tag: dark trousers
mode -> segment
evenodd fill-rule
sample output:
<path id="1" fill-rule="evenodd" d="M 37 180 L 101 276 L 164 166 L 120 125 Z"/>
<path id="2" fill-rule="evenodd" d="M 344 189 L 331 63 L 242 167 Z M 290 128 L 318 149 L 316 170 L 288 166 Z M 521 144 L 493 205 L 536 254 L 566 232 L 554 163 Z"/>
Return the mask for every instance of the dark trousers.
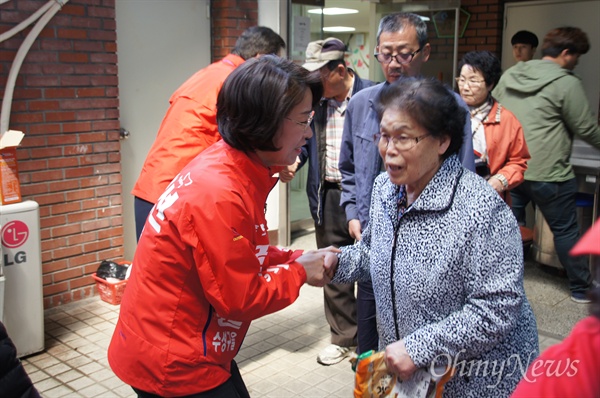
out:
<path id="1" fill-rule="evenodd" d="M 376 309 L 375 298 L 372 283 L 370 282 L 358 282 L 357 295 L 357 323 L 358 327 L 357 340 L 358 340 L 357 353 L 360 354 L 372 350 L 377 351 L 379 342 L 378 335 L 376 315 Z"/>
<path id="2" fill-rule="evenodd" d="M 226 382 L 211 390 L 205 392 L 184 396 L 178 398 L 250 398 L 250 396 L 235 361 L 231 361 L 231 377 Z M 137 394 L 139 398 L 161 398 L 161 396 L 142 391 L 136 388 L 132 388 Z"/>
<path id="3" fill-rule="evenodd" d="M 147 218 L 154 204 L 137 197 L 134 197 L 134 210 L 136 229 L 136 241 L 140 241 L 139 240 Z"/>
<path id="4" fill-rule="evenodd" d="M 580 238 L 580 233 L 577 221 L 576 196 L 577 192 L 577 185 L 576 178 L 562 182 L 547 182 L 525 181 L 511 191 L 512 207 L 513 213 L 521 225 L 525 223 L 525 209 L 530 200 L 539 208 L 553 234 L 556 253 L 568 276 L 570 292 L 586 292 L 591 284 L 591 274 L 586 256 L 572 257 L 568 254 L 571 249 Z"/>
<path id="5" fill-rule="evenodd" d="M 355 346 L 357 330 L 355 286 L 351 284 L 329 284 L 324 287 L 324 306 L 326 318 L 330 326 L 332 343 L 344 347 Z M 338 247 L 354 244 L 354 240 L 349 234 L 344 210 L 339 206 L 341 194 L 338 184 L 326 183 L 323 195 L 323 218 L 321 226 L 315 223 L 315 231 L 317 247 L 322 248 L 332 245 Z"/>

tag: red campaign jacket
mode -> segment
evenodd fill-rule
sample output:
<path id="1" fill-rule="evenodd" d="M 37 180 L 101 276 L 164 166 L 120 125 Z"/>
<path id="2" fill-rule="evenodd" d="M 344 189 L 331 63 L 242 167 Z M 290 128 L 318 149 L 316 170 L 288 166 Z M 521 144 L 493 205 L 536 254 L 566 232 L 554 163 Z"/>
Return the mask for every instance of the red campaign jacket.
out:
<path id="1" fill-rule="evenodd" d="M 225 58 L 206 67 L 197 72 L 179 87 L 172 95 L 169 101 L 170 106 L 162 122 L 154 142 L 148 153 L 137 181 L 131 193 L 135 196 L 154 204 L 175 176 L 192 160 L 200 153 L 220 139 L 216 118 L 216 107 L 217 97 L 223 83 L 230 73 L 245 61 L 242 57 L 229 53 Z"/>
<path id="2" fill-rule="evenodd" d="M 526 373 L 511 396 L 511 398 L 592 397 L 600 397 L 600 381 L 598 377 L 600 369 L 600 320 L 597 316 L 591 315 L 579 321 L 574 327 L 571 332 L 562 342 L 548 348 L 536 359 L 531 363 Z"/>
<path id="3" fill-rule="evenodd" d="M 278 179 L 272 177 L 275 171 L 266 167 L 257 159 L 231 147 L 221 140 L 194 159 L 173 181 L 159 199 L 148 217 L 133 260 L 132 271 L 122 300 L 118 322 L 108 350 L 108 360 L 115 374 L 126 383 L 142 390 L 167 397 L 193 394 L 212 389 L 226 381 L 230 376 L 230 363 L 239 350 L 252 320 L 282 309 L 295 301 L 306 278 L 304 268 L 294 260 L 300 253 L 270 247 L 265 216 L 265 200 Z"/>

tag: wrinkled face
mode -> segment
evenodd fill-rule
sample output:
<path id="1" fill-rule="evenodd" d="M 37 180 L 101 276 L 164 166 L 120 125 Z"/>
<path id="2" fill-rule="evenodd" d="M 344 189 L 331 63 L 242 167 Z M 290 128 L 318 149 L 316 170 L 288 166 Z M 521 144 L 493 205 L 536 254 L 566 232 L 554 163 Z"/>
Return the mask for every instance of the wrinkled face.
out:
<path id="1" fill-rule="evenodd" d="M 461 96 L 467 105 L 474 107 L 476 107 L 484 103 L 488 97 L 489 93 L 493 87 L 492 86 L 488 87 L 485 82 L 483 74 L 479 71 L 474 69 L 469 65 L 464 65 L 461 69 L 459 78 L 457 80 L 458 88 Z"/>
<path id="2" fill-rule="evenodd" d="M 521 61 L 525 62 L 533 59 L 535 52 L 536 48 L 528 44 L 517 43 L 512 46 L 513 54 L 514 59 L 518 62 Z"/>
<path id="3" fill-rule="evenodd" d="M 412 119 L 408 113 L 394 108 L 388 108 L 383 114 L 380 126 L 380 134 L 387 136 L 388 140 L 383 138 L 379 141 L 378 148 L 391 182 L 397 185 L 405 185 L 409 194 L 418 196 L 438 170 L 442 162 L 442 157 L 450 143 L 450 138 L 446 136 L 442 138 L 436 138 L 428 134 L 426 130 Z M 411 138 L 422 138 L 411 149 L 399 151 L 394 143 L 394 139 L 401 136 Z"/>
<path id="4" fill-rule="evenodd" d="M 396 32 L 382 32 L 379 38 L 379 43 L 376 49 L 376 53 L 381 53 L 395 55 L 399 53 L 413 53 L 419 49 L 419 44 L 416 29 L 412 26 L 407 26 L 404 30 Z M 391 83 L 397 80 L 402 76 L 419 76 L 422 64 L 428 60 L 431 48 L 428 42 L 418 53 L 416 53 L 410 63 L 406 64 L 400 64 L 393 58 L 390 63 L 380 63 L 387 82 Z"/>
<path id="5" fill-rule="evenodd" d="M 302 147 L 312 135 L 312 130 L 309 124 L 313 114 L 312 109 L 312 94 L 310 90 L 306 89 L 304 97 L 301 103 L 294 107 L 291 111 L 284 119 L 273 139 L 274 145 L 280 149 L 274 152 L 266 151 L 256 151 L 257 155 L 266 166 L 284 166 L 293 164 L 300 153 Z"/>

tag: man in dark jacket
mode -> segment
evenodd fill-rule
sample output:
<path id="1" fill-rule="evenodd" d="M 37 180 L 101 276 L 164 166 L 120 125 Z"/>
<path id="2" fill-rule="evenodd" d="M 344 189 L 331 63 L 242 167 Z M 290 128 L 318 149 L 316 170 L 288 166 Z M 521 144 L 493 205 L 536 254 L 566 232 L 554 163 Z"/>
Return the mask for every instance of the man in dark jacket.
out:
<path id="1" fill-rule="evenodd" d="M 353 244 L 354 240 L 349 234 L 344 211 L 340 206 L 341 192 L 341 175 L 338 168 L 339 154 L 346 106 L 351 96 L 363 88 L 373 86 L 373 82 L 359 78 L 353 70 L 347 67 L 344 58 L 346 47 L 342 41 L 335 37 L 309 43 L 306 52 L 306 63 L 302 66 L 313 73 L 319 73 L 324 87 L 324 95 L 316 109 L 312 126 L 314 134 L 305 146 L 299 159 L 300 167 L 308 160 L 309 168 L 307 182 L 307 192 L 311 213 L 315 223 L 315 232 L 318 249 L 332 245 L 336 247 Z M 331 284 L 324 287 L 324 300 L 325 314 L 331 330 L 331 343 L 318 354 L 317 361 L 322 364 L 329 365 L 337 363 L 349 355 L 356 343 L 357 329 L 355 288 L 354 284 Z M 291 167 L 289 176 L 295 172 L 295 167 Z M 281 172 L 282 180 L 287 180 Z"/>
<path id="2" fill-rule="evenodd" d="M 40 398 L 40 396 L 26 372 L 21 362 L 17 357 L 17 351 L 15 346 L 9 336 L 3 324 L 0 321 L 0 396 L 4 398 Z"/>

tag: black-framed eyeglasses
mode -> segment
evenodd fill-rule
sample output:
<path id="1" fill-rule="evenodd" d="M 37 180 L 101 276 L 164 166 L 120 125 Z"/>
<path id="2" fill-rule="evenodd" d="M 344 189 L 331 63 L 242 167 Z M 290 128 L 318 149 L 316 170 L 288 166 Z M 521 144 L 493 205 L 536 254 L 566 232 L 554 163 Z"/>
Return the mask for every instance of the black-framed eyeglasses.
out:
<path id="1" fill-rule="evenodd" d="M 285 117 L 285 119 L 289 120 L 295 123 L 295 124 L 303 126 L 305 131 L 311 123 L 314 118 L 315 113 L 314 109 L 309 115 L 308 120 L 305 122 L 303 122 L 297 121 L 288 117 Z"/>
<path id="2" fill-rule="evenodd" d="M 386 64 L 392 63 L 391 62 L 394 58 L 398 64 L 408 64 L 412 61 L 416 54 L 422 50 L 422 47 L 411 53 L 398 53 L 394 55 L 387 53 L 374 53 L 375 58 L 381 63 Z"/>
<path id="3" fill-rule="evenodd" d="M 374 140 L 378 146 L 383 146 L 387 149 L 389 146 L 390 142 L 392 142 L 395 149 L 399 151 L 406 151 L 411 149 L 415 146 L 421 141 L 431 135 L 429 134 L 425 134 L 421 136 L 417 137 L 395 136 L 393 137 L 386 134 L 376 133 L 378 134 L 374 134 Z"/>

